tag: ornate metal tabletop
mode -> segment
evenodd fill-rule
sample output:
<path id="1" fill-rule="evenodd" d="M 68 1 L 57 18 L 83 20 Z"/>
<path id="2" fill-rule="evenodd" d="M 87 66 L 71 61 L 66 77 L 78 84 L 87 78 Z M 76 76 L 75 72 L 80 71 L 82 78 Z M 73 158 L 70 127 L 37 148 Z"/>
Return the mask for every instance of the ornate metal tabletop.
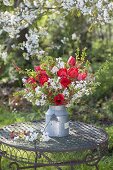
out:
<path id="1" fill-rule="evenodd" d="M 53 166 L 57 169 L 60 170 L 65 169 L 65 166 L 70 166 L 72 170 L 73 169 L 75 165 L 82 164 L 86 164 L 90 166 L 94 166 L 98 170 L 98 163 L 100 160 L 106 153 L 108 145 L 108 137 L 106 133 L 106 132 L 99 128 L 97 128 L 91 125 L 80 122 L 70 122 L 70 129 L 69 136 L 65 137 L 48 138 L 50 139 L 48 141 L 44 141 L 42 138 L 45 127 L 45 123 L 43 122 L 28 122 L 26 123 L 20 123 L 14 124 L 4 127 L 0 129 L 0 154 L 1 158 L 3 157 L 7 158 L 12 161 L 9 164 L 9 168 L 16 168 L 16 170 L 32 168 L 36 170 L 38 168 L 42 167 Z M 37 138 L 35 140 L 31 139 L 32 135 L 30 134 L 37 134 Z M 0 166 L 0 170 L 3 168 L 1 167 Z"/>

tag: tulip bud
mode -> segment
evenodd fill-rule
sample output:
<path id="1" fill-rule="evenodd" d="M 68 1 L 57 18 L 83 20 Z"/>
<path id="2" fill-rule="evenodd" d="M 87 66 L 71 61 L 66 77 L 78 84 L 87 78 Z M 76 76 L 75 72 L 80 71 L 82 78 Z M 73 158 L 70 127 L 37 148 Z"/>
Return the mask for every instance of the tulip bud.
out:
<path id="1" fill-rule="evenodd" d="M 69 56 L 71 57 L 69 58 L 67 63 L 72 67 L 73 66 L 75 66 L 76 62 L 75 58 L 73 56 Z"/>

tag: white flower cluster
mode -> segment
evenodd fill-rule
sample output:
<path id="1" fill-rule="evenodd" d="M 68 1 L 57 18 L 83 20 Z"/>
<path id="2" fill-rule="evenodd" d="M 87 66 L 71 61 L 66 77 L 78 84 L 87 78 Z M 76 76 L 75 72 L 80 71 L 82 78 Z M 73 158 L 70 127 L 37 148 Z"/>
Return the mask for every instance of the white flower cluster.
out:
<path id="1" fill-rule="evenodd" d="M 3 12 L 2 10 L 0 13 L 0 24 L 2 28 L 2 30 L 8 33 L 11 38 L 13 38 L 17 36 L 18 37 L 21 30 L 22 30 L 27 27 L 34 22 L 34 21 L 37 17 L 37 9 L 33 8 L 34 7 L 30 8 L 28 7 L 28 3 L 27 5 L 24 3 L 19 3 L 21 4 L 17 7 L 19 8 L 15 8 L 14 11 L 9 12 L 7 11 Z M 6 0 L 3 0 L 4 4 L 8 6 L 11 5 L 10 1 Z"/>
<path id="2" fill-rule="evenodd" d="M 39 32 L 35 29 L 32 30 L 31 28 L 28 33 L 25 35 L 26 39 L 27 40 L 22 42 L 24 43 L 22 43 L 20 48 L 23 50 L 26 49 L 27 53 L 24 53 L 24 55 L 25 59 L 29 59 L 29 56 L 38 55 L 40 56 L 44 54 L 44 51 L 40 48 L 39 43 L 39 38 L 44 35 L 45 35 L 43 31 L 43 33 L 41 32 Z"/>
<path id="3" fill-rule="evenodd" d="M 39 140 L 42 142 L 46 142 L 50 140 L 50 139 L 53 140 L 53 139 L 49 137 L 48 133 L 44 131 L 44 132 L 41 133 L 43 134 L 39 134 L 37 131 L 33 131 L 35 130 L 31 127 L 29 128 L 27 128 L 28 133 L 29 131 L 28 135 L 24 135 L 24 133 L 22 132 L 20 132 L 20 135 L 14 136 L 14 139 L 13 140 L 15 141 L 19 139 L 21 136 L 21 140 L 22 139 L 26 141 L 33 142 L 38 139 Z"/>
<path id="4" fill-rule="evenodd" d="M 29 92 L 25 90 L 24 98 L 25 98 L 31 102 L 32 102 L 34 95 L 33 96 L 32 92 Z"/>
<path id="5" fill-rule="evenodd" d="M 32 142 L 36 140 L 38 137 L 39 133 L 38 133 L 35 131 L 34 130 L 32 127 L 30 128 L 28 128 L 29 133 L 30 131 L 29 135 L 25 136 L 25 140 L 28 141 Z"/>
<path id="6" fill-rule="evenodd" d="M 30 137 L 28 136 L 26 136 L 26 140 L 28 141 L 32 141 L 31 142 L 37 139 L 38 135 L 38 133 L 34 132 L 32 133 L 30 133 Z"/>
<path id="7" fill-rule="evenodd" d="M 48 134 L 47 132 L 43 132 L 41 140 L 42 142 L 46 142 L 50 140 L 51 139 Z"/>
<path id="8" fill-rule="evenodd" d="M 54 66 L 51 71 L 54 75 L 55 72 L 56 74 L 59 69 L 57 68 L 59 67 Z"/>
<path id="9" fill-rule="evenodd" d="M 26 48 L 27 52 L 29 55 L 33 55 L 37 53 L 38 52 L 39 44 L 39 37 L 38 32 L 30 29 L 28 34 L 25 35 L 26 39 L 27 40 L 23 42 L 23 47 L 20 48 L 22 49 Z"/>
<path id="10" fill-rule="evenodd" d="M 65 100 L 68 100 L 69 99 L 69 95 L 70 95 L 69 91 L 66 87 L 66 90 L 65 88 L 62 94 L 65 96 Z M 69 102 L 70 104 L 70 101 Z M 71 102 L 71 104 L 72 104 L 72 103 Z"/>
<path id="11" fill-rule="evenodd" d="M 34 1 L 28 0 L 24 0 L 24 4 L 30 8 L 35 6 L 36 7 L 40 7 L 44 5 L 44 1 L 42 0 L 32 0 Z"/>
<path id="12" fill-rule="evenodd" d="M 57 0 L 58 3 L 61 3 L 63 8 L 69 11 L 73 8 L 75 7 L 77 9 L 84 15 L 88 15 L 96 22 L 94 23 L 99 22 L 103 22 L 108 23 L 110 21 L 110 17 L 109 12 L 112 12 L 113 8 L 113 2 L 109 2 L 109 0 L 95 0 L 97 1 L 93 0 Z"/>
<path id="13" fill-rule="evenodd" d="M 30 9 L 27 7 L 26 7 L 21 10 L 22 14 L 21 12 L 21 18 L 23 18 L 25 22 L 26 21 L 28 22 L 26 23 L 32 24 L 33 22 L 37 17 L 37 10 L 33 9 L 35 10 Z"/>
<path id="14" fill-rule="evenodd" d="M 60 83 L 59 82 L 60 78 L 59 77 L 56 79 L 49 78 L 48 82 L 49 82 L 51 86 L 49 87 L 55 90 L 56 91 L 62 89 L 62 87 Z"/>
<path id="15" fill-rule="evenodd" d="M 93 84 L 94 83 L 94 79 L 90 77 L 87 76 L 86 80 L 85 81 L 81 80 L 82 81 L 76 81 L 76 84 L 72 82 L 70 87 L 75 88 L 77 92 L 73 95 L 70 101 L 67 106 L 68 107 L 69 107 L 76 101 L 80 102 L 79 101 L 79 99 L 84 95 L 89 95 L 91 92 L 91 88 L 88 87 L 88 86 Z"/>
<path id="16" fill-rule="evenodd" d="M 64 62 L 61 57 L 57 58 L 56 59 L 58 69 L 63 68 L 64 68 L 65 63 Z"/>
<path id="17" fill-rule="evenodd" d="M 18 140 L 20 138 L 26 141 L 32 142 L 36 140 L 37 140 L 37 139 L 39 135 L 39 133 L 35 131 L 34 130 L 31 126 L 30 128 L 27 128 L 27 130 L 28 134 L 26 135 L 25 136 L 24 132 L 20 132 L 20 134 L 15 136 L 14 135 L 14 140 Z"/>
<path id="18" fill-rule="evenodd" d="M 6 51 L 4 51 L 1 55 L 3 60 L 4 60 L 5 63 L 8 57 L 8 55 Z"/>
<path id="19" fill-rule="evenodd" d="M 62 3 L 63 8 L 66 9 L 70 10 L 73 6 L 75 4 L 75 0 L 63 0 Z"/>
<path id="20" fill-rule="evenodd" d="M 108 0 L 68 0 L 55 0 L 57 1 L 59 6 L 55 6 L 54 0 L 52 3 L 48 0 L 44 1 L 40 0 L 37 1 L 35 0 L 31 2 L 30 0 L 24 0 L 24 2 L 19 4 L 18 8 L 14 9 L 14 11 L 12 12 L 5 11 L 5 12 L 0 11 L 0 23 L 2 26 L 3 30 L 9 33 L 9 36 L 13 38 L 13 37 L 19 33 L 22 29 L 27 27 L 35 21 L 38 17 L 38 15 L 44 14 L 45 10 L 45 9 L 52 8 L 51 9 L 52 11 L 55 7 L 57 12 L 58 11 L 57 9 L 61 7 L 65 9 L 70 11 L 72 7 L 73 8 L 77 8 L 83 15 L 88 15 L 92 18 L 90 19 L 95 19 L 95 22 L 99 21 L 102 22 L 108 22 L 110 21 L 110 17 L 109 12 L 112 12 L 113 8 L 113 2 L 109 2 Z M 9 0 L 3 0 L 4 5 L 8 6 L 13 5 Z M 50 3 L 51 5 L 51 7 L 50 8 Z"/>
<path id="21" fill-rule="evenodd" d="M 46 102 L 47 96 L 39 89 L 41 89 L 38 85 L 35 89 L 36 95 L 39 96 L 40 96 L 40 101 L 38 98 L 35 102 L 35 104 L 38 106 L 42 105 L 40 106 L 42 106 L 46 104 Z"/>
<path id="22" fill-rule="evenodd" d="M 0 57 L 5 63 L 7 61 L 8 55 L 7 51 L 4 51 L 4 46 L 0 45 Z"/>
<path id="23" fill-rule="evenodd" d="M 67 37 L 63 37 L 63 39 L 61 41 L 62 44 L 66 44 L 69 40 L 69 38 Z"/>
<path id="24" fill-rule="evenodd" d="M 15 36 L 15 35 L 19 34 L 19 33 L 23 26 L 21 26 L 21 17 L 17 15 L 18 11 L 16 14 L 13 14 L 7 11 L 3 12 L 0 12 L 0 25 L 2 25 L 2 30 L 8 33 L 11 38 L 14 38 Z"/>
<path id="25" fill-rule="evenodd" d="M 8 0 L 3 0 L 4 5 L 8 6 L 12 6 L 12 3 Z"/>

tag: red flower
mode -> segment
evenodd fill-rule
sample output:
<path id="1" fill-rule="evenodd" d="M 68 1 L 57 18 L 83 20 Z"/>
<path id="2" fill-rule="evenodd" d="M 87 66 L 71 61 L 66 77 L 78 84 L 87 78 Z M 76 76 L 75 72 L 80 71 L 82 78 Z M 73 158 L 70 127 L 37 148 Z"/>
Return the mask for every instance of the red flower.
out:
<path id="1" fill-rule="evenodd" d="M 35 71 L 40 73 L 41 74 L 46 74 L 46 71 L 40 68 L 42 67 L 38 66 L 34 66 L 34 69 Z"/>
<path id="2" fill-rule="evenodd" d="M 29 77 L 26 81 L 27 83 L 32 84 L 36 83 L 36 81 L 33 77 Z"/>
<path id="3" fill-rule="evenodd" d="M 75 66 L 76 62 L 75 58 L 73 56 L 69 56 L 71 57 L 69 58 L 67 63 L 72 67 L 73 66 Z"/>
<path id="4" fill-rule="evenodd" d="M 54 101 L 56 105 L 63 105 L 64 103 L 64 95 L 63 94 L 59 94 L 54 97 Z"/>
<path id="5" fill-rule="evenodd" d="M 57 73 L 58 76 L 60 77 L 67 76 L 67 69 L 65 68 L 60 68 L 58 72 Z"/>
<path id="6" fill-rule="evenodd" d="M 30 77 L 26 80 L 26 84 L 27 83 L 31 84 L 32 90 L 36 90 L 35 89 L 37 86 L 36 80 L 32 77 Z"/>
<path id="7" fill-rule="evenodd" d="M 63 88 L 64 86 L 64 88 L 68 87 L 71 82 L 71 80 L 70 80 L 66 77 L 62 77 L 60 80 L 60 82 Z"/>
<path id="8" fill-rule="evenodd" d="M 45 82 L 49 81 L 48 80 L 48 75 L 46 74 L 40 74 L 39 77 L 39 82 L 41 86 L 43 86 Z"/>
<path id="9" fill-rule="evenodd" d="M 87 78 L 87 73 L 86 72 L 84 73 L 79 73 L 77 78 L 80 82 L 80 80 L 85 80 L 86 76 Z"/>
<path id="10" fill-rule="evenodd" d="M 78 75 L 78 68 L 73 67 L 69 69 L 68 70 L 68 76 L 71 78 L 76 78 Z"/>
<path id="11" fill-rule="evenodd" d="M 34 70 L 37 72 L 41 70 L 40 66 L 34 66 Z"/>

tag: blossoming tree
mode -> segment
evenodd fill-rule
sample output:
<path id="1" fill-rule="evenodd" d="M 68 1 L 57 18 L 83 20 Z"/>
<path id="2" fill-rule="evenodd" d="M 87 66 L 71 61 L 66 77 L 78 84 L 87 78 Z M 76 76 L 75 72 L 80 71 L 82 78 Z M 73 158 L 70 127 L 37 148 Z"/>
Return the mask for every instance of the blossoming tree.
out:
<path id="1" fill-rule="evenodd" d="M 16 61 L 23 57 L 25 61 L 31 60 L 31 56 L 39 58 L 49 54 L 49 51 L 53 49 L 57 50 L 61 47 L 51 42 L 51 35 L 49 31 L 52 25 L 53 27 L 58 25 L 60 29 L 64 29 L 64 26 L 66 26 L 66 18 L 70 13 L 74 13 L 77 17 L 84 16 L 87 18 L 87 22 L 94 25 L 100 23 L 109 23 L 111 19 L 113 7 L 113 2 L 109 0 L 43 0 L 0 0 L 0 4 L 2 7 L 0 13 L 0 26 L 1 30 L 0 31 L 1 43 L 0 47 L 1 55 L 2 60 L 6 61 L 13 58 Z M 65 42 L 69 39 L 69 35 L 63 38 L 61 41 L 65 46 Z M 72 36 L 73 41 L 78 37 L 74 32 Z M 48 45 L 46 41 L 49 41 L 49 45 Z"/>

